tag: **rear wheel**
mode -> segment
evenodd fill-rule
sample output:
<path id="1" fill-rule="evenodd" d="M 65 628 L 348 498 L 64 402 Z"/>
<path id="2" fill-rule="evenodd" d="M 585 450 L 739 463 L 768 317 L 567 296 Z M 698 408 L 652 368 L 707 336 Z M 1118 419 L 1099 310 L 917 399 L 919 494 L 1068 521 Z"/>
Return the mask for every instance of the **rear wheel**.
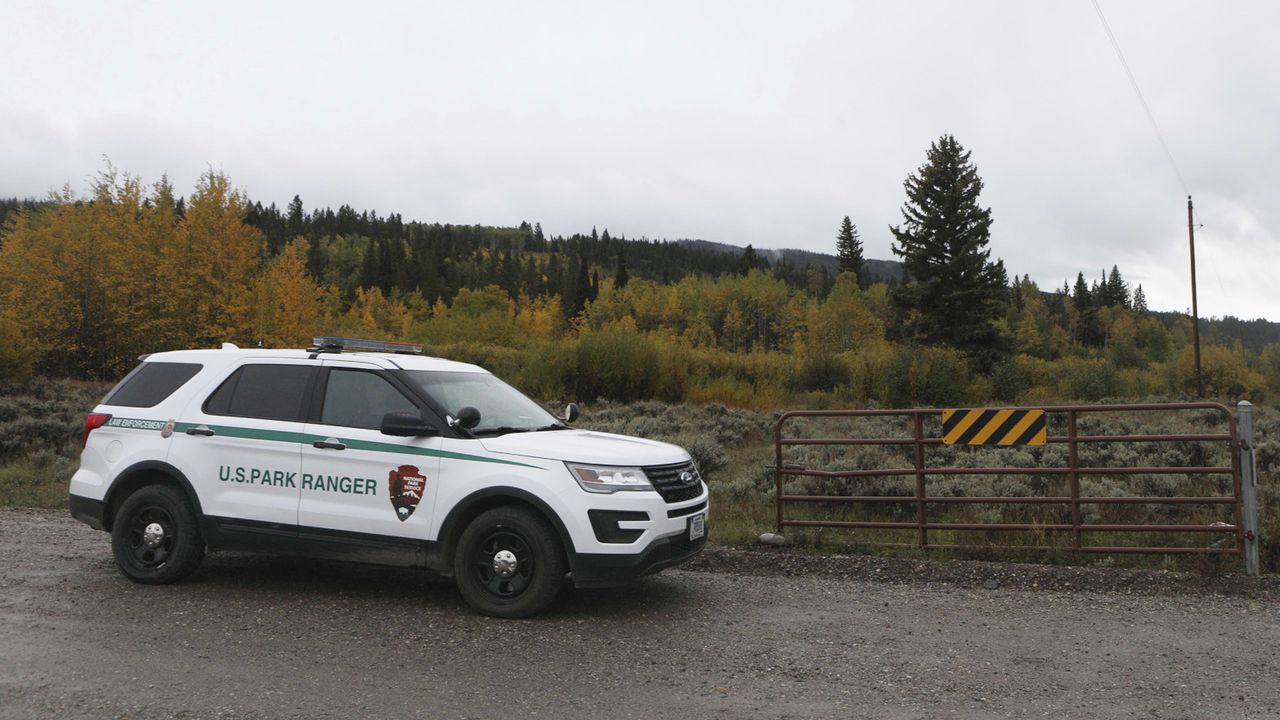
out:
<path id="1" fill-rule="evenodd" d="M 454 559 L 455 579 L 466 602 L 480 613 L 496 617 L 517 618 L 530 616 L 546 608 L 556 597 L 562 586 L 567 567 L 562 545 L 554 530 L 540 515 L 526 508 L 507 506 L 486 511 L 470 523 L 460 537 Z"/>
<path id="2" fill-rule="evenodd" d="M 164 584 L 178 581 L 197 568 L 204 556 L 205 549 L 195 515 L 185 496 L 176 489 L 162 485 L 150 485 L 141 488 L 125 499 L 116 513 L 112 529 L 112 548 L 117 565 L 123 575 L 136 582 L 150 584 Z"/>

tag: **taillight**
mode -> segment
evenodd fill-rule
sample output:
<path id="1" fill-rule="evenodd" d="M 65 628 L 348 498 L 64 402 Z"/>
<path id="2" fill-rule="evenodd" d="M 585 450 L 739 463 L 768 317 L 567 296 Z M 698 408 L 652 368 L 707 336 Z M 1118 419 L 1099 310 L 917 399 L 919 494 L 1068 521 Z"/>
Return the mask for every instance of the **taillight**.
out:
<path id="1" fill-rule="evenodd" d="M 109 414 L 97 413 L 90 413 L 86 418 L 83 431 L 81 444 L 83 449 L 87 443 L 87 440 L 91 431 L 101 427 L 113 417 Z"/>

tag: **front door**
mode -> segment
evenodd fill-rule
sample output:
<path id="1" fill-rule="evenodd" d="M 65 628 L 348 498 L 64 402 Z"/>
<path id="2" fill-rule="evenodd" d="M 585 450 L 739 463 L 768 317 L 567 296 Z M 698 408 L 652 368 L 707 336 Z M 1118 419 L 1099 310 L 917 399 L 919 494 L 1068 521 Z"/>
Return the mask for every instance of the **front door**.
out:
<path id="1" fill-rule="evenodd" d="M 299 519 L 301 536 L 320 554 L 395 564 L 419 564 L 425 551 L 439 476 L 440 437 L 402 438 L 380 433 L 382 417 L 389 412 L 420 412 L 419 408 L 378 367 L 355 360 L 324 360 L 323 398 L 318 417 L 306 426 L 307 443 L 302 444 Z"/>

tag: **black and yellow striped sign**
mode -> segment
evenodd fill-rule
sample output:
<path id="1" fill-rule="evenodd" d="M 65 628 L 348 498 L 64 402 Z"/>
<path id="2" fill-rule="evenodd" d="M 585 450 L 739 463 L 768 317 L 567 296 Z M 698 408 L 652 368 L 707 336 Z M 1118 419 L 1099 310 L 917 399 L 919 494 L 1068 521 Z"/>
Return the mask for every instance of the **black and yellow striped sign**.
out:
<path id="1" fill-rule="evenodd" d="M 1040 409 L 960 409 L 962 410 L 942 410 L 943 428 L 943 440 L 945 444 L 990 445 L 1002 446 L 1025 445 L 1045 445 L 1047 440 L 1047 431 L 1044 411 Z"/>

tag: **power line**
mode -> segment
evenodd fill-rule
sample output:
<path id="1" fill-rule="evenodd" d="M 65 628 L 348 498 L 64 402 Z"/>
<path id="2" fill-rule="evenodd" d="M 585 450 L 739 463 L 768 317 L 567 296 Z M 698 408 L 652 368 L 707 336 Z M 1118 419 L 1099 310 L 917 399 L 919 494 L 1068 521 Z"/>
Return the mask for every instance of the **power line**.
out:
<path id="1" fill-rule="evenodd" d="M 1191 194 L 1156 120 L 1148 104 L 1116 38 L 1097 0 L 1091 0 L 1094 8 L 1137 97 L 1156 136 L 1185 194 Z"/>

